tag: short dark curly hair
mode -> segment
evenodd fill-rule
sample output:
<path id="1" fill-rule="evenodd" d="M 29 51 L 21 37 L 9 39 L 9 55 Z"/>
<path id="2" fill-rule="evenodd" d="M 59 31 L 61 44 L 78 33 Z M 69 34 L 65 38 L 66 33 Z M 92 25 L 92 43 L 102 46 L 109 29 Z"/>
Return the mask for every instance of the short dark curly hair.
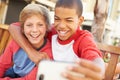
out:
<path id="1" fill-rule="evenodd" d="M 80 18 L 81 14 L 82 16 L 83 9 L 83 5 L 81 0 L 58 0 L 56 3 L 55 8 L 60 7 L 68 8 L 72 9 L 70 8 L 75 9 L 76 9 L 76 12 Z"/>

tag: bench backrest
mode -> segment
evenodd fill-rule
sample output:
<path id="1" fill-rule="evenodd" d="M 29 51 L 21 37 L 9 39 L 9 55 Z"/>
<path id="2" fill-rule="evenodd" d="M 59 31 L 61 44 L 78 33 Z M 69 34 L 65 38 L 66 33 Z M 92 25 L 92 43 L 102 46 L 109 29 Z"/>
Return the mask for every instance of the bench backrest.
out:
<path id="1" fill-rule="evenodd" d="M 108 65 L 105 72 L 105 79 L 103 80 L 113 80 L 113 77 L 115 73 L 116 66 L 118 62 L 120 53 L 120 47 L 118 47 L 114 46 L 101 43 L 97 43 L 98 48 L 105 53 L 110 53 L 111 54 L 110 59 L 108 63 Z"/>
<path id="2" fill-rule="evenodd" d="M 0 56 L 2 54 L 9 41 L 11 38 L 10 34 L 8 30 L 9 25 L 1 24 L 0 25 Z"/>

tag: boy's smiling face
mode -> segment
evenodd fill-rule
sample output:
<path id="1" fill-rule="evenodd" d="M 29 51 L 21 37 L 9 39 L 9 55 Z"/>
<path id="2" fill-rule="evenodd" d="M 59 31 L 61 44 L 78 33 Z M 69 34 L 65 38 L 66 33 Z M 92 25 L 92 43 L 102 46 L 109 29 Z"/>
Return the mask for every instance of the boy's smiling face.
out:
<path id="1" fill-rule="evenodd" d="M 25 23 L 24 24 L 24 29 L 23 30 L 25 35 L 29 41 L 35 48 L 39 48 L 43 43 L 44 41 L 44 37 L 46 33 L 46 28 L 47 30 L 46 26 L 43 16 L 39 16 L 33 15 L 35 16 L 32 16 L 26 19 Z"/>
<path id="2" fill-rule="evenodd" d="M 79 26 L 80 26 L 83 20 L 83 17 L 78 17 L 78 16 L 75 9 L 71 9 L 62 7 L 59 7 L 55 8 L 54 25 L 54 26 L 58 34 L 59 39 L 62 40 L 66 40 L 70 38 L 76 31 L 78 27 Z"/>

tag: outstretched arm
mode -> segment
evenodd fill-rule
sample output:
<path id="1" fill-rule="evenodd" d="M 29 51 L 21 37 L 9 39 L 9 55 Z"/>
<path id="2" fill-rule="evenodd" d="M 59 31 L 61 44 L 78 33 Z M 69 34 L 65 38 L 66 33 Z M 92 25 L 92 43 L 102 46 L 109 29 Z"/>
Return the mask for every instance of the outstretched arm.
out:
<path id="1" fill-rule="evenodd" d="M 41 54 L 33 48 L 29 42 L 24 36 L 21 31 L 21 26 L 20 28 L 17 24 L 16 26 L 14 22 L 13 24 L 10 24 L 9 29 L 9 31 L 15 41 L 24 49 L 31 60 L 36 64 L 38 64 L 40 60 L 44 58 L 48 58 L 47 54 L 45 53 L 40 52 L 43 54 Z"/>
<path id="2" fill-rule="evenodd" d="M 66 69 L 68 69 L 68 72 L 63 73 L 62 75 L 68 79 L 71 80 L 103 80 L 104 76 L 105 67 L 104 64 L 103 60 L 100 58 L 97 59 L 93 61 L 94 62 L 90 61 L 81 59 L 76 62 L 77 66 L 70 66 Z M 79 75 L 70 74 L 69 71 L 71 71 L 76 73 Z M 82 76 L 77 76 L 82 74 L 85 76 L 83 77 L 84 76 L 80 77 Z M 98 62 L 100 63 L 97 63 Z"/>

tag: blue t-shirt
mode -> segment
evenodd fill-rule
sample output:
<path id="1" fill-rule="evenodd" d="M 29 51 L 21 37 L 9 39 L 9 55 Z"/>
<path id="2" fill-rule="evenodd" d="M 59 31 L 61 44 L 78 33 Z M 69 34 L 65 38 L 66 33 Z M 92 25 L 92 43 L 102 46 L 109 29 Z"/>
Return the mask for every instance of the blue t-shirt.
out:
<path id="1" fill-rule="evenodd" d="M 23 76 L 24 76 L 30 72 L 35 66 L 35 63 L 31 61 L 28 57 L 26 52 L 21 48 L 13 55 L 13 63 L 14 61 L 13 69 L 15 73 L 22 77 Z"/>

